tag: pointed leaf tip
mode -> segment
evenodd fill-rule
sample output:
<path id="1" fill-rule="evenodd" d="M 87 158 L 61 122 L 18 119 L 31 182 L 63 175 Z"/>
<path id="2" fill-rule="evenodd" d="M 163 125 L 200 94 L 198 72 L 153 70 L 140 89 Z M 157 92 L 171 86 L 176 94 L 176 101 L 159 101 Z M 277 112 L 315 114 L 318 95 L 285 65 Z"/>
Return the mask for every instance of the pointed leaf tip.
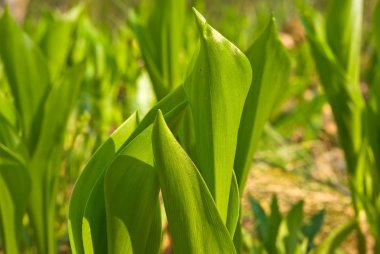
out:
<path id="1" fill-rule="evenodd" d="M 198 11 L 193 7 L 194 8 L 192 8 L 197 25 L 200 31 L 203 33 L 204 30 L 207 25 L 207 22 L 204 16 Z"/>
<path id="2" fill-rule="evenodd" d="M 194 7 L 192 7 L 193 12 L 196 20 L 198 24 L 203 25 L 206 23 L 207 23 L 205 17 Z"/>
<path id="3" fill-rule="evenodd" d="M 165 122 L 162 112 L 159 108 L 157 111 L 155 122 L 155 126 L 157 124 L 161 124 Z"/>

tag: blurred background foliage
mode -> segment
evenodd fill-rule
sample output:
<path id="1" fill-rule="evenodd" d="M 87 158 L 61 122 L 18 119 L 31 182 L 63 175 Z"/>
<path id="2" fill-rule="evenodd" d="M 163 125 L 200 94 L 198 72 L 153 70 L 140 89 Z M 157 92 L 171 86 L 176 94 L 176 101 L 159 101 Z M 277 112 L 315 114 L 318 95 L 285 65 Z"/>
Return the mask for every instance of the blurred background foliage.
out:
<path id="1" fill-rule="evenodd" d="M 8 5 L 14 17 L 32 39 L 42 50 L 49 63 L 52 81 L 61 78 L 66 69 L 82 62 L 86 63 L 83 80 L 78 102 L 68 120 L 69 124 L 64 139 L 64 148 L 60 167 L 56 205 L 57 210 L 56 237 L 62 244 L 60 252 L 66 253 L 68 239 L 66 222 L 68 202 L 72 186 L 84 165 L 99 145 L 136 109 L 142 117 L 158 99 L 163 97 L 171 88 L 161 93 L 152 85 L 153 76 L 146 59 L 146 54 L 140 46 L 144 39 L 139 37 L 135 27 L 137 18 L 145 25 L 154 7 L 154 0 L 89 0 L 85 1 L 63 0 L 0 0 L 0 7 Z M 281 177 L 291 172 L 292 176 L 307 181 L 320 183 L 324 193 L 330 187 L 341 194 L 346 199 L 350 194 L 347 184 L 343 155 L 338 148 L 337 131 L 330 108 L 322 91 L 296 5 L 304 1 L 325 13 L 329 0 L 193 0 L 187 2 L 183 31 L 178 31 L 183 37 L 174 54 L 177 58 L 178 66 L 169 68 L 177 68 L 180 77 L 173 77 L 173 87 L 182 82 L 196 42 L 190 8 L 195 5 L 217 30 L 241 49 L 245 51 L 264 29 L 272 14 L 276 17 L 282 42 L 287 48 L 292 61 L 291 77 L 283 85 L 288 87 L 283 91 L 271 116 L 271 122 L 267 124 L 256 155 L 254 167 L 264 172 L 281 171 Z M 365 0 L 364 5 L 364 18 L 361 68 L 362 94 L 366 96 L 366 84 L 370 84 L 375 77 L 374 65 L 379 61 L 373 45 L 371 31 L 372 13 L 376 0 Z M 256 197 L 251 200 L 251 205 L 261 208 L 256 199 L 265 203 L 264 208 L 268 208 L 270 201 L 269 192 L 277 192 L 280 200 L 283 190 L 277 189 L 259 190 L 271 181 L 278 177 L 277 173 L 269 174 L 262 178 L 264 182 L 256 180 L 260 173 L 252 173 L 246 189 Z M 0 62 L 0 103 L 13 100 Z M 28 228 L 24 228 L 23 246 L 33 245 Z M 327 224 L 334 225 L 333 214 L 325 209 L 325 220 Z M 66 48 L 61 59 L 54 59 L 56 48 L 62 46 Z M 77 20 L 73 21 L 72 14 L 75 6 L 81 9 Z M 252 219 L 250 212 L 244 213 L 249 229 Z M 308 206 L 314 207 L 312 215 L 316 210 L 325 208 L 312 202 Z M 305 200 L 307 210 L 307 196 L 289 194 Z M 291 198 L 286 206 L 291 207 L 295 204 L 295 200 Z M 352 217 L 352 211 L 347 208 L 346 218 Z M 24 225 L 30 224 L 29 217 L 24 217 Z M 71 19 L 74 24 L 72 28 L 68 28 Z M 244 207 L 250 210 L 248 201 Z M 285 177 L 285 181 L 293 181 Z"/>

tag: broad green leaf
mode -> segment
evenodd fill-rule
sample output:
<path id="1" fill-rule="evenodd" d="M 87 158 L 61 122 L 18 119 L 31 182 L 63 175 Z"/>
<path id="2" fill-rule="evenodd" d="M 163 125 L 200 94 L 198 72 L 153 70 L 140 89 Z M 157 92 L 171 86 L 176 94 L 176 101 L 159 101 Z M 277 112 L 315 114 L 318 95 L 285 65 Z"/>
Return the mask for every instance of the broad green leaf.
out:
<path id="1" fill-rule="evenodd" d="M 160 110 L 153 128 L 152 139 L 154 158 L 167 216 L 173 243 L 174 252 L 179 254 L 184 253 L 236 253 L 232 240 L 217 210 L 213 199 L 201 175 L 195 165 L 175 139 L 173 135 L 167 126 Z"/>
<path id="2" fill-rule="evenodd" d="M 184 89 L 180 87 L 174 91 L 158 103 L 144 118 L 138 126 L 136 121 L 133 116 L 119 128 L 98 150 L 94 155 L 75 184 L 69 207 L 69 226 L 70 240 L 74 253 L 84 253 L 83 244 L 85 244 L 87 251 L 94 251 L 93 247 L 94 239 L 96 239 L 96 243 L 100 251 L 107 250 L 107 239 L 104 238 L 104 232 L 98 229 L 99 219 L 105 220 L 105 213 L 104 198 L 97 195 L 104 195 L 103 190 L 104 186 L 103 181 L 105 172 L 117 154 L 121 154 L 124 149 L 148 127 L 153 123 L 157 108 L 161 108 L 170 121 L 180 118 L 179 114 L 187 105 Z M 98 205 L 96 210 L 91 213 L 90 208 L 87 213 L 87 218 L 85 217 L 87 203 L 82 201 L 90 199 L 94 202 L 98 201 Z M 83 242 L 82 233 L 86 241 L 87 242 Z"/>
<path id="3" fill-rule="evenodd" d="M 108 240 L 106 236 L 107 229 L 106 216 L 105 202 L 104 185 L 104 176 L 107 169 L 105 169 L 92 187 L 92 189 L 86 201 L 83 217 L 82 231 L 83 241 L 85 253 L 107 253 L 108 244 Z"/>
<path id="4" fill-rule="evenodd" d="M 313 253 L 318 254 L 332 254 L 339 246 L 348 236 L 353 230 L 357 228 L 357 222 L 354 220 L 350 220 L 333 231 L 319 244 L 315 252 Z"/>
<path id="5" fill-rule="evenodd" d="M 290 70 L 290 61 L 288 56 L 278 37 L 277 28 L 273 17 L 264 31 L 260 36 L 247 51 L 247 56 L 251 64 L 253 79 L 247 97 L 245 101 L 243 113 L 240 122 L 234 167 L 239 186 L 240 192 L 243 191 L 254 153 L 260 138 L 262 131 L 279 96 L 280 91 L 285 87 Z"/>
<path id="6" fill-rule="evenodd" d="M 156 253 L 159 251 L 161 235 L 161 221 L 158 199 L 158 193 L 159 189 L 156 174 L 153 170 L 153 154 L 151 143 L 152 123 L 143 129 L 146 124 L 149 124 L 151 113 L 158 110 L 154 108 L 141 123 L 122 148 L 120 153 L 120 157 L 116 158 L 107 171 L 107 176 L 105 180 L 108 238 L 108 250 L 110 253 L 119 252 L 126 252 L 143 253 Z M 172 127 L 176 126 L 183 117 L 183 102 L 178 105 L 174 104 L 172 109 L 166 107 L 172 104 L 172 100 L 164 100 L 155 107 L 163 106 L 161 107 L 169 112 L 165 116 Z M 117 193 L 128 193 L 121 196 Z M 91 207 L 88 213 L 93 213 Z M 179 100 L 182 96 L 177 96 Z M 115 186 L 115 182 L 120 183 Z"/>
<path id="7" fill-rule="evenodd" d="M 49 76 L 49 71 L 44 56 L 40 50 L 22 30 L 16 23 L 9 12 L 8 8 L 6 8 L 0 19 L 0 37 L 5 39 L 0 39 L 0 56 L 4 64 L 4 68 L 15 103 L 15 105 L 20 114 L 24 135 L 29 146 L 34 148 L 38 139 L 38 132 L 42 119 L 42 111 L 43 103 L 50 89 Z"/>
<path id="8" fill-rule="evenodd" d="M 193 159 L 192 160 L 196 161 L 197 152 L 196 149 L 196 139 L 194 131 L 193 120 L 193 118 L 191 110 L 189 106 L 187 106 L 185 110 L 183 118 L 178 126 L 178 130 L 173 130 L 173 133 L 176 133 L 176 138 L 189 156 Z"/>
<path id="9" fill-rule="evenodd" d="M 200 50 L 192 71 L 184 85 L 193 116 L 196 141 L 197 159 L 196 163 L 214 199 L 222 220 L 226 223 L 227 217 L 228 203 L 236 145 L 236 140 L 240 118 L 242 113 L 244 102 L 248 92 L 251 79 L 251 68 L 248 60 L 240 50 L 205 22 L 207 21 L 194 9 L 196 19 L 201 40 Z"/>
<path id="10" fill-rule="evenodd" d="M 107 225 L 108 253 L 158 253 L 160 248 L 161 231 L 160 218 L 160 209 L 158 196 L 159 190 L 158 179 L 155 171 L 153 167 L 153 154 L 151 146 L 151 141 L 152 125 L 145 130 L 125 147 L 122 154 L 115 160 L 107 171 L 105 179 L 105 193 L 107 217 Z M 158 218 L 160 222 L 153 222 Z"/>
<path id="11" fill-rule="evenodd" d="M 106 169 L 109 166 L 117 152 L 125 141 L 131 134 L 138 124 L 137 114 L 133 114 L 123 123 L 99 149 L 95 153 L 85 168 L 75 184 L 72 195 L 70 200 L 68 221 L 70 240 L 73 253 L 85 253 L 82 235 L 82 223 L 85 223 L 86 219 L 84 216 L 87 201 L 98 179 L 102 177 Z M 97 245 L 101 247 L 101 243 L 97 242 Z M 106 239 L 102 240 L 106 243 Z M 105 245 L 104 249 L 107 249 Z"/>
<path id="12" fill-rule="evenodd" d="M 184 71 L 186 68 L 186 62 L 181 59 L 181 55 L 183 55 L 185 34 L 186 0 L 156 0 L 148 19 L 144 24 L 141 17 L 136 17 L 135 13 L 131 13 L 130 20 L 140 45 L 140 49 L 147 69 L 149 73 L 158 100 L 164 97 L 172 90 L 183 82 Z"/>

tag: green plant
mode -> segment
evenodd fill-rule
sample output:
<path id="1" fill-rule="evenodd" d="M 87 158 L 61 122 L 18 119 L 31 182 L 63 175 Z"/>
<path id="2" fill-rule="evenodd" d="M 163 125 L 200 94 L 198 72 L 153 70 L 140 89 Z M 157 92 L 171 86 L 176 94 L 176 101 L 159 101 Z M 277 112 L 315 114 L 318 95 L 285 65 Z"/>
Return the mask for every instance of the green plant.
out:
<path id="1" fill-rule="evenodd" d="M 281 213 L 279 207 L 277 197 L 273 195 L 270 207 L 270 214 L 266 214 L 259 202 L 252 197 L 250 197 L 250 204 L 253 212 L 255 229 L 259 241 L 253 243 L 252 253 L 262 253 L 266 251 L 265 253 L 309 253 L 315 248 L 315 244 L 313 241 L 316 235 L 320 230 L 322 226 L 324 218 L 324 211 L 322 210 L 314 215 L 309 221 L 303 223 L 303 201 L 298 202 L 292 206 L 286 215 Z"/>
<path id="2" fill-rule="evenodd" d="M 282 214 L 279 208 L 277 197 L 273 195 L 270 207 L 270 212 L 268 215 L 261 206 L 259 202 L 250 196 L 250 203 L 254 218 L 254 228 L 258 239 L 254 238 L 250 248 L 251 254 L 281 254 L 301 253 L 326 254 L 337 253 L 341 244 L 353 230 L 357 229 L 358 225 L 355 219 L 350 220 L 334 229 L 318 244 L 314 243 L 314 239 L 321 229 L 324 221 L 325 211 L 322 210 L 313 215 L 308 221 L 304 222 L 303 205 L 303 201 L 299 201 L 290 207 L 286 215 Z"/>
<path id="3" fill-rule="evenodd" d="M 261 132 L 280 89 L 285 85 L 289 69 L 289 60 L 279 40 L 273 18 L 262 34 L 248 51 L 249 60 L 243 53 L 208 24 L 200 14 L 194 10 L 201 44 L 188 68 L 188 76 L 185 82 L 158 103 L 140 122 L 136 114 L 132 115 L 96 152 L 75 184 L 70 203 L 69 214 L 69 234 L 74 253 L 159 253 L 161 238 L 161 214 L 159 194 L 161 190 L 175 253 L 240 253 L 240 192 L 244 187 L 251 160 Z"/>
<path id="4" fill-rule="evenodd" d="M 311 50 L 321 82 L 331 106 L 338 129 L 340 143 L 345 155 L 354 205 L 358 218 L 365 214 L 375 240 L 375 253 L 380 247 L 380 234 L 379 230 L 380 216 L 379 202 L 380 198 L 379 186 L 380 180 L 378 172 L 379 168 L 378 160 L 379 156 L 379 117 L 378 113 L 379 101 L 379 80 L 374 80 L 372 84 L 368 84 L 370 92 L 368 102 L 364 98 L 361 91 L 360 75 L 362 18 L 363 0 L 340 1 L 333 0 L 330 5 L 326 20 L 310 8 L 303 6 L 304 22 Z M 379 19 L 379 2 L 375 10 L 373 29 L 377 49 L 379 44 L 379 30 L 377 26 Z M 365 253 L 365 245 L 362 232 L 358 231 L 359 253 Z M 374 68 L 378 68 L 378 63 Z"/>
<path id="5" fill-rule="evenodd" d="M 65 45 L 61 47 L 56 47 L 57 55 L 53 56 L 48 53 L 48 61 L 40 49 L 15 22 L 6 8 L 0 19 L 0 36 L 8 39 L 0 41 L 0 54 L 12 98 L 6 97 L 1 99 L 0 116 L 0 186 L 1 190 L 0 201 L 0 221 L 2 242 L 7 253 L 19 253 L 21 244 L 20 237 L 23 216 L 26 208 L 33 230 L 35 243 L 39 253 L 56 253 L 54 226 L 57 187 L 66 123 L 77 98 L 80 89 L 82 65 L 67 68 L 58 78 L 58 70 L 64 71 L 62 65 L 67 57 L 68 51 Z M 45 35 L 45 52 L 51 52 L 50 42 L 60 40 L 59 36 L 53 32 Z M 64 24 L 69 31 L 66 36 L 71 36 L 75 28 L 75 23 L 70 19 Z"/>

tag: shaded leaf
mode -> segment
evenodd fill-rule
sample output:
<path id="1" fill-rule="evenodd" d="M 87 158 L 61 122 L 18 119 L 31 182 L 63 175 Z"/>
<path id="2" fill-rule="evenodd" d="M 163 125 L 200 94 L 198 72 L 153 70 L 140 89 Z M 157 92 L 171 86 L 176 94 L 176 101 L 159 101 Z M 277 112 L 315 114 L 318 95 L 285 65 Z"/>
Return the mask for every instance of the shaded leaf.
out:
<path id="1" fill-rule="evenodd" d="M 117 152 L 136 127 L 138 122 L 136 113 L 134 114 L 129 118 L 128 118 L 94 154 L 75 184 L 72 195 L 70 200 L 68 220 L 69 232 L 70 240 L 73 253 L 85 253 L 82 235 L 82 224 L 85 220 L 84 215 L 88 199 L 98 179 L 102 177 L 107 167 L 109 166 Z M 108 249 L 105 247 L 99 247 L 103 244 L 107 244 L 104 238 L 102 241 L 95 244 L 101 249 Z M 102 200 L 100 196 L 98 200 Z"/>
<path id="2" fill-rule="evenodd" d="M 167 216 L 173 241 L 174 253 L 236 253 L 232 240 L 217 210 L 212 197 L 201 175 L 195 165 L 175 139 L 166 124 L 161 112 L 159 112 L 153 128 L 152 139 L 154 158 Z"/>
<path id="3" fill-rule="evenodd" d="M 105 179 L 105 192 L 107 219 L 108 253 L 158 253 L 160 248 L 161 230 L 160 206 L 158 196 L 159 190 L 158 179 L 155 171 L 153 167 L 153 154 L 151 146 L 151 139 L 152 127 L 149 127 L 127 145 L 123 151 L 122 155 L 115 159 L 111 166 L 107 171 Z M 158 218 L 159 222 L 153 222 Z"/>

